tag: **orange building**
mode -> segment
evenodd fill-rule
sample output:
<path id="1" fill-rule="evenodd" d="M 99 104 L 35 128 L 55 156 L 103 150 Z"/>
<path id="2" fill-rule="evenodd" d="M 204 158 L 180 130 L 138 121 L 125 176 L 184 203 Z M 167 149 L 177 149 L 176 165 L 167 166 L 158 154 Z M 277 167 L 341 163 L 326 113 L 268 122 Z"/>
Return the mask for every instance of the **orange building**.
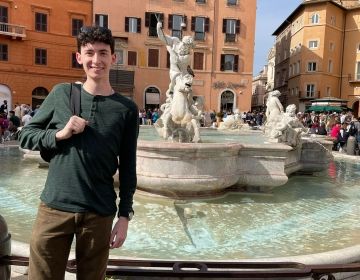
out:
<path id="1" fill-rule="evenodd" d="M 156 27 L 157 19 L 162 20 L 164 33 L 173 37 L 180 37 L 188 35 L 195 37 L 196 46 L 193 50 L 193 61 L 191 66 L 195 73 L 193 88 L 194 99 L 202 99 L 206 110 L 232 110 L 236 108 L 247 112 L 251 107 L 251 98 L 252 72 L 255 32 L 256 0 L 135 0 L 107 1 L 95 0 L 93 11 L 96 24 L 109 27 L 116 38 L 116 49 L 118 61 L 111 74 L 111 81 L 114 87 L 135 100 L 140 108 L 159 107 L 166 99 L 165 93 L 169 84 L 169 57 L 165 46 L 157 37 Z"/>
<path id="2" fill-rule="evenodd" d="M 274 33 L 276 37 L 275 80 L 274 88 L 282 91 L 282 101 L 284 105 L 297 104 L 299 111 L 303 111 L 311 104 L 311 100 L 321 98 L 338 98 L 348 100 L 348 107 L 352 108 L 355 114 L 359 116 L 360 82 L 360 2 L 352 0 L 337 1 L 333 0 L 304 0 L 278 28 Z"/>
<path id="3" fill-rule="evenodd" d="M 92 25 L 92 0 L 64 0 L 60 1 L 50 0 L 34 0 L 30 1 L 24 0 L 0 0 L 0 104 L 5 98 L 12 109 L 15 103 L 22 103 L 35 105 L 40 104 L 45 97 L 55 84 L 67 81 L 74 81 L 83 79 L 83 70 L 75 61 L 76 43 L 75 37 L 82 25 Z"/>

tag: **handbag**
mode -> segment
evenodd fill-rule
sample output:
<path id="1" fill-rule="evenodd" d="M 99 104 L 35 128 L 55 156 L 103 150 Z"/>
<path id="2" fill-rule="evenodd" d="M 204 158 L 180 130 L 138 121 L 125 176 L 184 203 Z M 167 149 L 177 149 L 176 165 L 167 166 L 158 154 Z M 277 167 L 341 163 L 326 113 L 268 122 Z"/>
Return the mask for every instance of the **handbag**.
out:
<path id="1" fill-rule="evenodd" d="M 70 108 L 72 112 L 73 115 L 80 116 L 81 106 L 81 84 L 74 83 L 70 83 Z M 43 160 L 47 162 L 51 162 L 49 161 L 55 156 L 56 152 L 56 150 L 52 149 L 46 149 L 42 148 L 41 150 L 40 148 L 40 155 Z"/>

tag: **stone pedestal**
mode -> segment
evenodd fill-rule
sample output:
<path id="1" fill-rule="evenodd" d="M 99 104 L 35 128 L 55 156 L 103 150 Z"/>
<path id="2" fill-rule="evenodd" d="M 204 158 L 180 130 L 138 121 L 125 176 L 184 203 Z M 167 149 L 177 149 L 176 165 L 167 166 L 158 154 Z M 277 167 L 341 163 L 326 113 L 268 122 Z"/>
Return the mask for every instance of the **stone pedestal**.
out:
<path id="1" fill-rule="evenodd" d="M 9 256 L 11 253 L 11 236 L 8 232 L 8 230 L 6 222 L 4 218 L 0 215 L 0 258 L 4 256 Z M 5 280 L 9 280 L 10 278 L 11 273 L 11 269 L 9 265 L 5 265 L 7 266 L 0 266 L 0 279 Z"/>

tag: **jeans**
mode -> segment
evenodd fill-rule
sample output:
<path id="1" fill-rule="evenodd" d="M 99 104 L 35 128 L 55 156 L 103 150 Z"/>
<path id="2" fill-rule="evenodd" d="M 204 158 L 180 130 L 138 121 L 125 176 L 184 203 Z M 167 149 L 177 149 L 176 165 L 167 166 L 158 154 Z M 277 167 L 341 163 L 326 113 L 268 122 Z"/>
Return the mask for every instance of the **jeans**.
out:
<path id="1" fill-rule="evenodd" d="M 66 266 L 71 247 L 72 242 L 74 235 L 76 238 L 76 254 L 77 280 L 103 280 L 105 276 L 109 251 L 109 247 L 113 216 L 104 217 L 91 212 L 79 213 L 73 213 L 61 211 L 48 207 L 44 203 L 40 203 L 36 220 L 33 229 L 30 245 L 30 249 L 29 280 L 64 280 Z"/>

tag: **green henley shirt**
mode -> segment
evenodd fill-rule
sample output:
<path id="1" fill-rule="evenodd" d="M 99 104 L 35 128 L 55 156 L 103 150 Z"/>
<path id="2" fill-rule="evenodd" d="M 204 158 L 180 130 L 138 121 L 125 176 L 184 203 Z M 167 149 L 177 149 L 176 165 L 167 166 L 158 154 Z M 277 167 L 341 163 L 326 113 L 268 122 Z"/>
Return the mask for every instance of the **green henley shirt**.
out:
<path id="1" fill-rule="evenodd" d="M 55 149 L 55 155 L 50 162 L 46 183 L 40 199 L 49 207 L 68 212 L 94 212 L 104 216 L 116 214 L 116 195 L 113 178 L 118 168 L 119 172 L 120 190 L 119 213 L 132 211 L 133 197 L 136 187 L 136 149 L 139 126 L 138 117 L 138 110 L 136 104 L 127 98 L 116 93 L 109 96 L 93 95 L 81 89 L 81 117 L 89 121 L 83 133 L 75 135 L 68 139 L 56 142 L 55 133 L 65 127 L 72 114 L 70 107 L 70 84 L 60 84 L 55 86 L 29 124 L 22 129 L 20 135 L 20 144 L 22 148 L 34 150 L 39 149 Z"/>

